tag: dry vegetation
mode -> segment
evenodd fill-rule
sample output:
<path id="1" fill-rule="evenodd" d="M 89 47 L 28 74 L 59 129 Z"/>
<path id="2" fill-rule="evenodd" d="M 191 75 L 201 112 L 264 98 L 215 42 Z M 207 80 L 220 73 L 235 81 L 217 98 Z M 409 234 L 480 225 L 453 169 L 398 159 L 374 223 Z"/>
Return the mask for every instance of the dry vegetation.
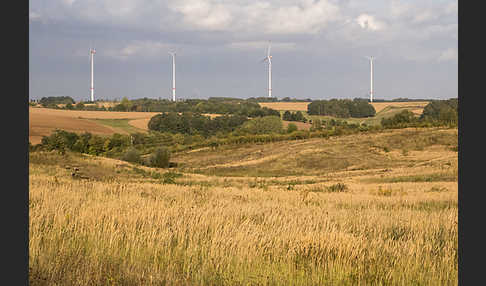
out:
<path id="1" fill-rule="evenodd" d="M 417 114 L 421 114 L 424 107 L 430 102 L 426 101 L 412 101 L 410 102 L 375 102 L 371 103 L 375 109 L 377 113 L 387 108 L 398 108 L 402 109 L 404 108 L 408 109 Z M 289 110 L 290 111 L 307 111 L 307 106 L 310 102 L 260 102 L 259 105 L 263 107 L 266 107 L 281 111 Z"/>
<path id="2" fill-rule="evenodd" d="M 137 166 L 111 159 L 73 154 L 31 153 L 29 161 L 29 273 L 31 285 L 457 285 L 457 192 L 457 154 L 451 147 L 457 146 L 457 129 L 407 129 L 375 134 L 365 134 L 326 139 L 316 139 L 216 149 L 207 148 L 172 156 L 182 167 L 171 171 Z M 76 165 L 86 179 L 73 178 L 69 170 Z"/>
<path id="3" fill-rule="evenodd" d="M 273 109 L 281 111 L 289 110 L 290 111 L 307 111 L 307 106 L 310 102 L 259 102 L 259 105 L 263 107 L 267 107 Z"/>
<path id="4" fill-rule="evenodd" d="M 415 113 L 419 115 L 423 112 L 423 108 L 430 102 L 426 101 L 418 101 L 416 102 L 375 102 L 371 103 L 375 109 L 377 113 L 383 110 L 388 107 L 388 108 L 392 107 L 393 108 L 406 108 Z"/>

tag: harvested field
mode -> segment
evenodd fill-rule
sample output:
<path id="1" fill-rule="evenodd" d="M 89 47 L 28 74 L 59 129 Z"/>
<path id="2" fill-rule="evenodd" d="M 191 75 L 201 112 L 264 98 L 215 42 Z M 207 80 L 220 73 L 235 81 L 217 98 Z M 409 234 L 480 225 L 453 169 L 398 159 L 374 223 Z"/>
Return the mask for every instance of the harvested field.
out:
<path id="1" fill-rule="evenodd" d="M 150 120 L 150 118 L 140 118 L 142 119 L 137 119 L 131 120 L 128 122 L 130 125 L 140 129 L 147 130 L 148 130 L 148 123 Z"/>
<path id="2" fill-rule="evenodd" d="M 387 108 L 404 108 L 408 109 L 416 114 L 420 115 L 422 113 L 423 109 L 429 102 L 427 101 L 413 101 L 409 102 L 375 102 L 371 103 L 375 109 L 377 113 Z M 281 111 L 289 110 L 290 111 L 307 111 L 307 107 L 310 102 L 262 102 L 258 104 L 263 107 L 266 107 Z"/>
<path id="3" fill-rule="evenodd" d="M 299 111 L 307 111 L 307 105 L 311 102 L 260 102 L 259 104 L 260 106 L 269 108 L 280 111 L 280 110 Z"/>
<path id="4" fill-rule="evenodd" d="M 430 102 L 426 101 L 414 101 L 412 102 L 375 102 L 371 103 L 375 109 L 377 113 L 378 113 L 388 107 L 401 108 L 405 108 L 417 114 L 421 114 L 423 110 L 423 108 Z"/>
<path id="5" fill-rule="evenodd" d="M 148 120 L 153 116 L 159 113 L 153 112 L 119 112 L 97 111 L 63 110 L 41 108 L 35 108 L 29 107 L 29 141 L 33 144 L 39 144 L 43 136 L 49 136 L 51 132 L 57 128 L 72 132 L 88 132 L 100 135 L 109 135 L 115 133 L 127 133 L 122 129 L 103 124 L 99 122 L 92 121 L 92 119 L 144 119 Z M 141 128 L 142 131 L 148 128 Z"/>

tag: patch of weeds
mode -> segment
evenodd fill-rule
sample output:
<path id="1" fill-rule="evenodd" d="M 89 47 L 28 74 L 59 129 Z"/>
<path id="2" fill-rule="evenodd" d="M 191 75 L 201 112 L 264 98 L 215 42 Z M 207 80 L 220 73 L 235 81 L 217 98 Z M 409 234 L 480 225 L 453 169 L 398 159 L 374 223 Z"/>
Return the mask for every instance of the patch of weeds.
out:
<path id="1" fill-rule="evenodd" d="M 404 156 L 408 156 L 409 155 L 409 151 L 406 149 L 402 149 L 402 155 Z"/>
<path id="2" fill-rule="evenodd" d="M 381 178 L 378 179 L 374 178 L 368 181 L 387 183 L 410 182 L 452 182 L 457 181 L 457 174 L 454 172 L 443 172 L 441 173 L 423 174 L 404 176 L 395 177 Z"/>
<path id="3" fill-rule="evenodd" d="M 295 181 L 292 181 L 288 182 L 288 184 L 286 188 L 287 191 L 291 191 L 295 190 L 295 185 L 298 183 Z"/>
<path id="4" fill-rule="evenodd" d="M 387 146 L 384 146 L 383 149 L 383 151 L 387 153 L 391 151 L 390 150 Z"/>
<path id="5" fill-rule="evenodd" d="M 458 152 L 458 146 L 454 146 L 450 148 L 451 151 Z"/>
<path id="6" fill-rule="evenodd" d="M 314 186 L 308 189 L 310 190 L 308 191 L 313 192 L 326 192 L 327 190 L 327 188 L 323 186 Z"/>
<path id="7" fill-rule="evenodd" d="M 175 179 L 183 176 L 182 174 L 170 171 L 165 173 L 162 176 L 162 183 L 165 184 L 176 184 Z"/>
<path id="8" fill-rule="evenodd" d="M 348 190 L 348 186 L 346 184 L 342 183 L 337 183 L 326 187 L 327 192 L 344 192 Z"/>
<path id="9" fill-rule="evenodd" d="M 156 179 L 161 179 L 162 177 L 162 175 L 158 172 L 152 172 L 151 174 L 151 178 Z"/>
<path id="10" fill-rule="evenodd" d="M 338 183 L 328 186 L 314 186 L 308 189 L 309 192 L 344 192 L 348 190 L 348 186 L 346 184 L 342 183 Z"/>
<path id="11" fill-rule="evenodd" d="M 411 235 L 411 230 L 410 228 L 405 226 L 394 225 L 390 227 L 385 231 L 385 237 L 383 238 L 396 241 L 399 240 L 407 240 Z"/>
<path id="12" fill-rule="evenodd" d="M 444 187 L 439 187 L 435 186 L 430 189 L 425 191 L 426 192 L 444 192 L 448 191 L 448 189 Z"/>
<path id="13" fill-rule="evenodd" d="M 385 188 L 383 189 L 380 185 L 378 189 L 375 193 L 377 194 L 375 195 L 383 196 L 387 196 L 385 197 L 391 196 L 393 192 L 391 188 Z"/>

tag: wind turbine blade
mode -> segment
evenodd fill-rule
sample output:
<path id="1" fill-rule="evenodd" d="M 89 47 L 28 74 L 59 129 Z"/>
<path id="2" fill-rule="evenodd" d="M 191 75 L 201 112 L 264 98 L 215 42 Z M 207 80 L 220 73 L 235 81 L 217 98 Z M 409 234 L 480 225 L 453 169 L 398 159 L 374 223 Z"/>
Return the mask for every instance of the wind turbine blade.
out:
<path id="1" fill-rule="evenodd" d="M 268 61 L 268 57 L 264 58 L 261 62 L 263 62 Z"/>
<path id="2" fill-rule="evenodd" d="M 270 57 L 271 44 L 270 41 L 267 49 L 267 58 Z"/>

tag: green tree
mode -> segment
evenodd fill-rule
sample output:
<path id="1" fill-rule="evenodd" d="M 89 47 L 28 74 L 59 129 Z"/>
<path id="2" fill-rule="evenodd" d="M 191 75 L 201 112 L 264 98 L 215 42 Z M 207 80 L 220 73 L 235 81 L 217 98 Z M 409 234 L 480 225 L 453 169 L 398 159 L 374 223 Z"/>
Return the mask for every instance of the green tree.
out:
<path id="1" fill-rule="evenodd" d="M 298 129 L 297 125 L 293 123 L 289 123 L 287 127 L 287 133 L 291 133 L 298 130 Z"/>
<path id="2" fill-rule="evenodd" d="M 78 110 L 82 110 L 86 107 L 85 106 L 82 102 L 78 102 L 75 106 L 76 109 Z"/>
<path id="3" fill-rule="evenodd" d="M 283 124 L 281 118 L 276 116 L 267 116 L 263 117 L 258 117 L 250 120 L 246 122 L 242 125 L 241 130 L 247 133 L 252 134 L 260 134 L 279 133 L 283 133 Z"/>
<path id="4" fill-rule="evenodd" d="M 122 160 L 133 163 L 140 163 L 141 161 L 141 156 L 139 151 L 133 147 L 130 147 L 123 155 L 121 159 Z"/>
<path id="5" fill-rule="evenodd" d="M 283 115 L 282 118 L 283 120 L 288 121 L 292 121 L 292 115 L 290 111 L 286 110 Z"/>
<path id="6" fill-rule="evenodd" d="M 150 156 L 150 165 L 154 167 L 165 168 L 169 167 L 170 157 L 170 153 L 167 147 L 158 147 Z"/>

